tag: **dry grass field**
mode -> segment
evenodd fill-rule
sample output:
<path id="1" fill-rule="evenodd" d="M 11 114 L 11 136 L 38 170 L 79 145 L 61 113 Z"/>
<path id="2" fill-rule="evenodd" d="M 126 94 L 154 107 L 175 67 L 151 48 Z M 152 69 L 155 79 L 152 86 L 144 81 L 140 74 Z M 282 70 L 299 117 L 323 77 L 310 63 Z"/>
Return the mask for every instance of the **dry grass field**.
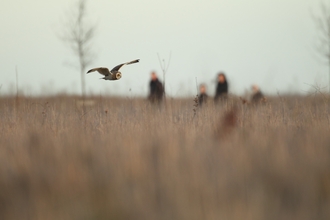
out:
<path id="1" fill-rule="evenodd" d="M 242 104 L 238 98 L 232 98 L 216 108 L 212 103 L 197 110 L 194 117 L 193 99 L 168 99 L 162 108 L 151 106 L 143 99 L 88 97 L 84 109 L 79 97 L 56 96 L 45 98 L 0 98 L 0 219 L 67 220 L 93 219 L 176 220 L 241 220 L 330 219 L 330 97 L 319 96 L 311 97 L 270 97 L 266 104 L 255 106 Z"/>

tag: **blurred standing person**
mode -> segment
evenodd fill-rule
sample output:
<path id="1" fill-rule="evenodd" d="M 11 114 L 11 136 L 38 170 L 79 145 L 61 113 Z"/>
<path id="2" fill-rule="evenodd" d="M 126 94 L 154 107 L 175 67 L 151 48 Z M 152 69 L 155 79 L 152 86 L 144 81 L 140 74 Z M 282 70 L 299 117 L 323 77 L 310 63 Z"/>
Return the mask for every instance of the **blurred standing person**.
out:
<path id="1" fill-rule="evenodd" d="M 228 90 L 228 85 L 227 80 L 225 74 L 221 72 L 221 73 L 218 74 L 218 83 L 216 89 L 216 93 L 214 99 L 215 104 L 219 103 L 219 100 L 225 100 L 227 98 Z"/>
<path id="2" fill-rule="evenodd" d="M 156 103 L 160 104 L 162 100 L 164 92 L 163 84 L 159 81 L 157 76 L 155 72 L 152 72 L 151 75 L 151 79 L 149 84 L 150 92 L 148 98 L 151 103 Z"/>
<path id="3" fill-rule="evenodd" d="M 252 103 L 260 103 L 264 98 L 264 96 L 260 90 L 260 89 L 257 85 L 253 85 L 252 88 L 253 94 L 251 100 Z"/>
<path id="4" fill-rule="evenodd" d="M 201 84 L 199 88 L 200 92 L 199 97 L 198 95 L 198 100 L 199 106 L 203 107 L 202 106 L 202 105 L 207 103 L 208 96 L 206 92 L 206 86 L 205 84 Z"/>

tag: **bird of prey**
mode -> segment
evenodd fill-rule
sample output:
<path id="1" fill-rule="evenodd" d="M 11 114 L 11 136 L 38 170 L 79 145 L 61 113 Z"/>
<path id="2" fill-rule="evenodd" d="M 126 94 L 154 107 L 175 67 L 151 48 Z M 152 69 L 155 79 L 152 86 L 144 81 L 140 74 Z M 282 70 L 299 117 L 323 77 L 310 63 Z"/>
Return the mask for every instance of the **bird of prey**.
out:
<path id="1" fill-rule="evenodd" d="M 122 76 L 121 72 L 119 71 L 122 66 L 131 64 L 135 63 L 138 63 L 139 61 L 139 59 L 137 59 L 132 61 L 120 64 L 116 66 L 115 66 L 110 72 L 108 68 L 102 67 L 90 69 L 87 73 L 87 74 L 92 72 L 96 71 L 103 75 L 104 75 L 104 77 L 100 79 L 109 80 L 119 80 Z"/>

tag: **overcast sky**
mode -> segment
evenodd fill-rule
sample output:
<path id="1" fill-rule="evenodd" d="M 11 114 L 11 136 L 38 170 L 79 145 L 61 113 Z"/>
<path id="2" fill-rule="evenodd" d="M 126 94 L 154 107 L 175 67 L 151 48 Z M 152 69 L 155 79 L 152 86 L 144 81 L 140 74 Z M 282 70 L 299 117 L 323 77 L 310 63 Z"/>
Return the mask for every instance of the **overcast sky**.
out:
<path id="1" fill-rule="evenodd" d="M 216 74 L 220 71 L 225 71 L 230 84 L 230 92 L 240 96 L 254 84 L 258 84 L 266 94 L 287 93 L 297 93 L 306 94 L 311 88 L 308 84 L 328 86 L 328 67 L 322 63 L 314 49 L 318 34 L 311 18 L 311 11 L 318 12 L 319 2 L 315 0 L 155 0 L 95 0 L 87 2 L 88 21 L 97 25 L 97 30 L 94 44 L 97 55 L 95 61 L 89 68 L 104 66 L 111 68 L 118 64 L 139 58 L 141 62 L 122 68 L 123 77 L 118 81 L 108 81 L 100 80 L 101 75 L 95 73 L 86 75 L 87 92 L 98 95 L 146 96 L 148 92 L 148 81 L 152 70 L 156 70 L 161 80 L 163 79 L 157 53 L 168 62 L 170 53 L 171 58 L 166 78 L 166 89 L 169 96 L 195 95 L 196 91 L 196 77 L 198 84 L 207 83 L 209 95 L 214 95 Z M 54 94 L 63 92 L 80 94 L 80 78 L 78 70 L 66 64 L 75 63 L 77 59 L 73 54 L 55 35 L 61 30 L 61 20 L 65 19 L 65 12 L 74 6 L 74 1 L 58 0 L 54 1 L 34 0 L 27 1 L 17 0 L 2 0 L 0 10 L 0 49 L 1 70 L 0 77 L 0 94 L 15 93 L 16 80 L 15 67 L 17 67 L 19 88 L 25 95 Z"/>

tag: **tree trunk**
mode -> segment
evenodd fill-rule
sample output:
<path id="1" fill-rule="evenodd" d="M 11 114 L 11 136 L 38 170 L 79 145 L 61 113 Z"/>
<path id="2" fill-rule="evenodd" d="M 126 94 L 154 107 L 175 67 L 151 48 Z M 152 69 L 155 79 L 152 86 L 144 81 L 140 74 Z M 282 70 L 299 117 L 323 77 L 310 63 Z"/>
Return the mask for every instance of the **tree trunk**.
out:
<path id="1" fill-rule="evenodd" d="M 85 79 L 85 69 L 83 68 L 82 67 L 80 72 L 81 76 L 81 90 L 83 99 L 85 99 L 86 92 Z"/>

